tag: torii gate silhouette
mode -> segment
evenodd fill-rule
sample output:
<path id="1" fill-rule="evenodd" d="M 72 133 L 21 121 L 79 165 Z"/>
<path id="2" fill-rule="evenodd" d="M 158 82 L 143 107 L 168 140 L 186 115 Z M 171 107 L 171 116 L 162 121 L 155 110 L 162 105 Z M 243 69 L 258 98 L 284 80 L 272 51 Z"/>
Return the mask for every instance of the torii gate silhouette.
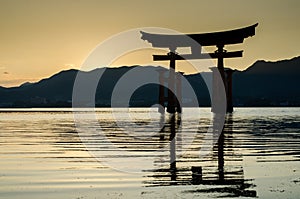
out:
<path id="1" fill-rule="evenodd" d="M 181 35 L 177 34 L 170 35 L 166 34 L 154 34 L 141 31 L 142 39 L 147 41 L 152 44 L 153 47 L 164 48 L 169 48 L 170 52 L 166 55 L 153 55 L 153 61 L 170 61 L 170 66 L 168 84 L 169 89 L 167 97 L 167 112 L 172 113 L 181 112 L 181 106 L 180 108 L 181 101 L 180 78 L 177 83 L 177 100 L 173 91 L 174 91 L 175 83 L 175 64 L 176 60 L 206 59 L 218 59 L 217 68 L 211 68 L 215 77 L 218 71 L 223 81 L 226 93 L 227 105 L 226 112 L 233 112 L 232 93 L 232 73 L 235 71 L 230 69 L 224 70 L 224 58 L 228 58 L 243 57 L 243 51 L 239 51 L 227 52 L 224 48 L 225 45 L 229 45 L 243 43 L 244 39 L 255 35 L 255 29 L 258 25 L 258 23 L 247 27 L 238 29 L 220 32 Z M 213 78 L 213 88 L 212 111 L 217 113 L 218 99 L 219 101 L 216 79 Z M 166 99 L 164 94 L 163 77 L 160 73 L 159 104 L 163 107 L 165 107 L 165 103 Z M 192 44 L 196 42 L 201 46 L 216 46 L 217 50 L 213 53 L 202 53 L 201 49 Z M 190 47 L 192 54 L 184 54 L 180 55 L 175 52 L 178 47 Z M 184 39 L 187 36 L 194 40 L 190 42 Z M 159 111 L 165 112 L 164 109 Z"/>

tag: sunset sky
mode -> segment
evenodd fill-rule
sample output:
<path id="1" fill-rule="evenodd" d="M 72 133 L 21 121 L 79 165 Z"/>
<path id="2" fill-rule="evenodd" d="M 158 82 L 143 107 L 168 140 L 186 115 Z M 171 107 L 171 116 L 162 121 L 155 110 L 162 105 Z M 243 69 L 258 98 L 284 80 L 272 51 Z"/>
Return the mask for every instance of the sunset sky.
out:
<path id="1" fill-rule="evenodd" d="M 185 33 L 198 33 L 228 30 L 259 23 L 257 29 L 256 36 L 247 39 L 238 49 L 244 50 L 244 57 L 228 60 L 224 63 L 228 66 L 241 70 L 245 69 L 257 60 L 265 60 L 272 61 L 291 58 L 300 55 L 300 28 L 299 24 L 300 16 L 300 0 L 253 0 L 249 1 L 237 0 L 224 1 L 220 0 L 191 0 L 187 1 L 165 0 L 161 1 L 155 0 L 150 1 L 134 0 L 123 1 L 80 0 L 0 0 L 0 86 L 15 86 L 27 81 L 35 81 L 52 75 L 62 70 L 74 68 L 79 69 L 84 60 L 97 45 L 112 35 L 134 28 L 149 27 L 159 27 L 172 29 Z M 119 65 L 125 65 L 148 64 L 152 58 L 151 54 L 146 54 L 142 56 L 134 57 L 118 62 Z"/>

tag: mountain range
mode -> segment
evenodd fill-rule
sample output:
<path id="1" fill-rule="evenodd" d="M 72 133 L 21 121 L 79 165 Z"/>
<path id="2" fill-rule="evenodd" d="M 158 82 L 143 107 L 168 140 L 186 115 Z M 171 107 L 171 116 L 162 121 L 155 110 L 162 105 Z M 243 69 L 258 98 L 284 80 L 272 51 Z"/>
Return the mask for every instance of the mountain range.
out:
<path id="1" fill-rule="evenodd" d="M 72 100 L 73 86 L 77 75 L 80 74 L 84 75 L 88 78 L 93 77 L 103 73 L 97 87 L 95 97 L 96 106 L 103 107 L 101 106 L 109 107 L 111 104 L 112 93 L 120 78 L 129 71 L 133 69 L 152 78 L 158 78 L 158 69 L 162 69 L 161 67 L 147 66 L 124 66 L 117 68 L 101 68 L 86 72 L 73 69 L 60 72 L 48 78 L 35 83 L 25 83 L 18 87 L 14 87 L 10 88 L 0 87 L 0 107 L 68 107 L 72 106 Z M 300 56 L 289 60 L 282 60 L 274 62 L 258 61 L 243 71 L 236 71 L 233 75 L 233 100 L 234 106 L 300 106 Z M 157 103 L 159 86 L 156 84 L 147 84 L 137 89 L 130 98 L 130 106 L 150 106 Z M 206 72 L 194 74 L 184 76 L 195 91 L 200 106 L 210 106 L 210 97 L 207 86 L 203 77 L 211 78 L 211 73 Z M 141 77 L 136 76 L 132 79 L 140 82 Z"/>

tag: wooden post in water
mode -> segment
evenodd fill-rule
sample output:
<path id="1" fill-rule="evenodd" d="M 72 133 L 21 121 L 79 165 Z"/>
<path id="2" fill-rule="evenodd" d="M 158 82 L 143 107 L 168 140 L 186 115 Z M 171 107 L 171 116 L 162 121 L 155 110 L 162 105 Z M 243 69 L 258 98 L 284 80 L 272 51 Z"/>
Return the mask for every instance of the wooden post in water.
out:
<path id="1" fill-rule="evenodd" d="M 192 184 L 197 185 L 201 183 L 202 179 L 202 167 L 200 166 L 192 166 L 191 170 L 192 172 Z"/>

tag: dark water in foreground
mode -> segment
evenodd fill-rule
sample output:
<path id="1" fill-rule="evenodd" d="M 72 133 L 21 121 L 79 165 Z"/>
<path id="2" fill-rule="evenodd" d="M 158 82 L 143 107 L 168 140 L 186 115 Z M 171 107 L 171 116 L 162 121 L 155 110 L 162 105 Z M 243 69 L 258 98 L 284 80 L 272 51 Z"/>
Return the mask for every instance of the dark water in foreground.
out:
<path id="1" fill-rule="evenodd" d="M 174 117 L 167 115 L 161 117 L 155 109 L 135 108 L 129 110 L 129 115 L 125 109 L 97 109 L 96 114 L 92 117 L 86 112 L 75 113 L 75 118 L 80 119 L 74 122 L 74 115 L 71 109 L 46 109 L 0 110 L 0 122 L 1 126 L 0 139 L 0 198 L 217 198 L 221 197 L 260 198 L 299 198 L 300 172 L 300 108 L 237 108 L 234 114 L 227 116 L 223 133 L 215 135 L 210 133 L 209 128 L 212 123 L 212 116 L 209 109 L 184 109 L 182 115 Z"/>

